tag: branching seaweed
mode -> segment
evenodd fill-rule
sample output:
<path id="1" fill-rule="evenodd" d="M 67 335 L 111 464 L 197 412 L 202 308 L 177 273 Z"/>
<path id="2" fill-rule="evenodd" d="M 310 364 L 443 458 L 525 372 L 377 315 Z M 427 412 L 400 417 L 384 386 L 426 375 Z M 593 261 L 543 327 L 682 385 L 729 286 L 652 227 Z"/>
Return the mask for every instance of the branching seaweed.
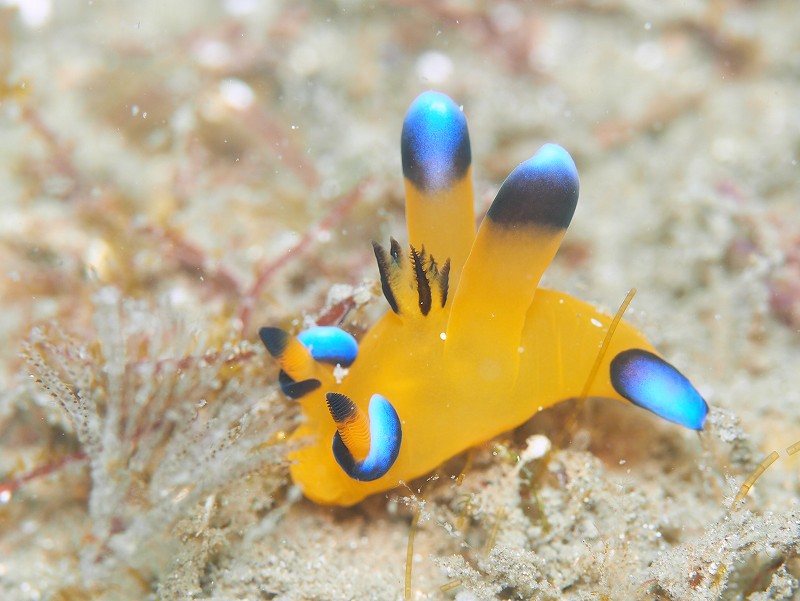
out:
<path id="1" fill-rule="evenodd" d="M 215 351 L 199 330 L 189 328 L 174 310 L 122 298 L 114 288 L 104 288 L 95 293 L 94 340 L 83 340 L 72 337 L 54 325 L 34 329 L 23 346 L 23 356 L 35 381 L 61 407 L 88 459 L 91 485 L 88 511 L 92 532 L 82 550 L 81 567 L 86 585 L 101 588 L 118 583 L 120 568 L 137 573 L 137 578 L 147 578 L 174 542 L 169 529 L 210 495 L 251 474 L 262 473 L 266 495 L 284 481 L 284 433 L 292 427 L 292 414 L 274 393 L 264 399 L 265 384 L 254 351 L 244 343 L 222 342 Z"/>
<path id="2" fill-rule="evenodd" d="M 703 533 L 694 540 L 677 546 L 664 553 L 653 563 L 650 570 L 658 589 L 670 599 L 712 600 L 723 598 L 723 594 L 730 586 L 735 573 L 739 580 L 761 562 L 753 560 L 757 556 L 787 559 L 800 553 L 800 513 L 793 508 L 782 513 L 765 512 L 761 514 L 755 514 L 747 510 L 726 514 L 716 522 L 708 526 Z M 743 569 L 742 563 L 747 559 L 750 567 Z"/>

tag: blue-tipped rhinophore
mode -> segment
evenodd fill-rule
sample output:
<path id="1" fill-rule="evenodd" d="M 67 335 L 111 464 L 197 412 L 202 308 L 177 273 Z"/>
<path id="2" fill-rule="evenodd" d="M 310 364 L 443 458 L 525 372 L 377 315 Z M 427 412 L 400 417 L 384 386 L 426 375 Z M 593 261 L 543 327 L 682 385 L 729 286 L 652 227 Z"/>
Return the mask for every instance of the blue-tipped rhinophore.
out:
<path id="1" fill-rule="evenodd" d="M 612 385 L 619 394 L 635 404 L 677 424 L 697 430 L 702 430 L 708 410 L 707 404 L 690 382 L 673 366 L 654 354 L 641 349 L 630 349 L 620 353 L 611 361 L 610 372 Z"/>
<path id="2" fill-rule="evenodd" d="M 352 335 L 338 327 L 330 326 L 316 326 L 298 333 L 297 338 L 309 351 L 315 360 L 331 364 L 339 364 L 346 367 L 354 362 L 358 353 L 358 343 Z"/>
<path id="3" fill-rule="evenodd" d="M 401 136 L 401 153 L 404 176 L 413 183 L 416 188 L 426 192 L 434 192 L 447 189 L 464 176 L 471 164 L 471 151 L 466 119 L 458 106 L 447 95 L 437 92 L 429 91 L 420 95 L 411 105 L 406 115 Z"/>
<path id="4" fill-rule="evenodd" d="M 579 192 L 579 178 L 574 161 L 565 149 L 555 144 L 546 144 L 532 157 L 515 168 L 503 183 L 495 199 L 487 213 L 487 217 L 497 224 L 511 227 L 526 224 L 566 229 L 569 225 L 577 204 Z"/>
<path id="5" fill-rule="evenodd" d="M 395 462 L 399 453 L 402 437 L 401 423 L 396 411 L 388 400 L 378 394 L 374 394 L 370 400 L 369 408 L 370 442 L 369 453 L 363 461 L 356 461 L 345 445 L 338 431 L 334 434 L 332 448 L 335 459 L 348 476 L 359 481 L 373 481 L 386 474 Z"/>

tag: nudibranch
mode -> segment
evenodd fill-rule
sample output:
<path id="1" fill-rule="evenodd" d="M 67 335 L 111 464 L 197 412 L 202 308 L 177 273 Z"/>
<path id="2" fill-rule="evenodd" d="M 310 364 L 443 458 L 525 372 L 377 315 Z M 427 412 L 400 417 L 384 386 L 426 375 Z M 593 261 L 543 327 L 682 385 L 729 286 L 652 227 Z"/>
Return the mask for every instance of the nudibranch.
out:
<path id="1" fill-rule="evenodd" d="M 282 392 L 300 403 L 305 419 L 293 435 L 302 445 L 291 456 L 291 476 L 308 498 L 323 504 L 352 505 L 371 495 L 428 473 L 450 457 L 522 424 L 537 412 L 563 400 L 581 396 L 612 318 L 566 293 L 537 287 L 542 274 L 555 255 L 575 210 L 580 186 L 576 166 L 565 149 L 549 143 L 512 171 L 503 184 L 476 233 L 473 200 L 470 142 L 465 115 L 447 95 L 430 91 L 419 96 L 408 109 L 401 139 L 409 249 L 406 253 L 394 238 L 388 249 L 373 241 L 383 293 L 391 309 L 357 342 L 350 334 L 336 327 L 315 327 L 294 336 L 278 328 L 265 327 L 258 332 L 269 353 L 279 362 Z M 624 399 L 683 427 L 702 430 L 708 405 L 686 377 L 664 360 L 635 327 L 621 320 L 587 392 L 588 396 Z M 336 364 L 349 368 L 340 382 L 333 372 Z"/>

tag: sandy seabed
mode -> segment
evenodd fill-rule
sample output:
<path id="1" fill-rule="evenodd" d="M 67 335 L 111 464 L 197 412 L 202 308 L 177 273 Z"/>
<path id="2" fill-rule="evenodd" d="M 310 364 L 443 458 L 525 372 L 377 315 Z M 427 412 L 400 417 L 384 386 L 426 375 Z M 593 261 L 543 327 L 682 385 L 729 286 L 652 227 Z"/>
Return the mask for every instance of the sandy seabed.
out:
<path id="1" fill-rule="evenodd" d="M 99 2 L 6 0 L 0 4 L 0 266 L 0 331 L 0 598 L 11 601 L 108 599 L 397 600 L 405 596 L 407 535 L 419 512 L 409 599 L 749 599 L 794 599 L 800 592 L 800 458 L 786 450 L 800 439 L 800 40 L 800 5 L 793 2 L 385 2 Z M 530 449 L 561 438 L 576 405 L 563 402 L 518 429 L 442 466 L 435 475 L 345 509 L 320 507 L 303 499 L 288 477 L 286 437 L 299 420 L 297 408 L 276 391 L 277 369 L 257 342 L 256 329 L 267 322 L 293 328 L 322 313 L 335 283 L 377 292 L 370 240 L 405 236 L 398 137 L 406 107 L 420 92 L 434 87 L 462 104 L 470 124 L 477 211 L 482 215 L 506 174 L 545 142 L 558 142 L 573 154 L 581 175 L 581 199 L 565 242 L 543 281 L 613 312 L 632 286 L 639 290 L 627 317 L 699 387 L 713 409 L 708 430 L 699 436 L 627 405 L 591 400 L 581 409 L 575 430 L 543 460 Z M 364 329 L 386 305 L 375 295 L 346 318 L 353 329 Z M 778 458 L 732 511 L 732 500 L 751 471 L 774 450 Z M 453 479 L 470 462 L 461 486 Z"/>

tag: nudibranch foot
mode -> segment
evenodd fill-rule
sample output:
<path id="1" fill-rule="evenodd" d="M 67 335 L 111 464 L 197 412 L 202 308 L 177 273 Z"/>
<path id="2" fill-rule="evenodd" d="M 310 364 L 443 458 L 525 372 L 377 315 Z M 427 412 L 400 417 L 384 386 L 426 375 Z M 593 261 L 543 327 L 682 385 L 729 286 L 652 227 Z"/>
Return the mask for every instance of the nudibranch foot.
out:
<path id="1" fill-rule="evenodd" d="M 388 400 L 377 394 L 372 395 L 369 405 L 369 418 L 363 413 L 348 396 L 337 393 L 328 393 L 326 397 L 329 410 L 338 430 L 333 438 L 332 449 L 336 461 L 348 476 L 357 481 L 367 482 L 375 480 L 385 475 L 395 462 L 399 453 L 402 437 L 402 430 L 400 420 L 394 408 Z"/>

